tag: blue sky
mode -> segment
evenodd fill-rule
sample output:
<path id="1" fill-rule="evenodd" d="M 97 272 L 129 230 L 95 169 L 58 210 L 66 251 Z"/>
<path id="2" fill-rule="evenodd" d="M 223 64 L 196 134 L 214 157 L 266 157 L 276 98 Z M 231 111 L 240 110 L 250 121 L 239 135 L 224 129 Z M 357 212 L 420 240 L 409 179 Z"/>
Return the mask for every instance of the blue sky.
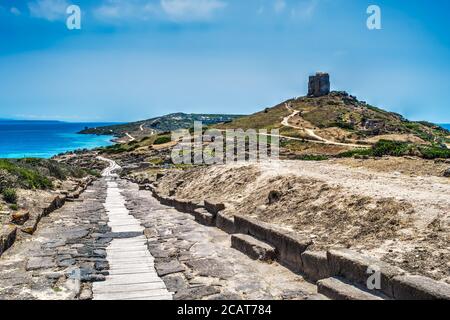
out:
<path id="1" fill-rule="evenodd" d="M 345 90 L 374 105 L 400 113 L 413 120 L 427 120 L 440 123 L 450 123 L 450 93 L 448 81 L 450 73 L 450 0 L 434 0 L 433 5 L 424 0 L 211 0 L 21 0 L 1 0 L 0 9 L 0 118 L 51 119 L 74 121 L 128 121 L 148 118 L 172 112 L 252 113 L 292 97 L 305 95 L 307 88 L 307 76 L 317 71 L 330 72 L 333 90 Z M 79 5 L 82 11 L 82 29 L 69 31 L 66 27 L 66 8 L 71 4 Z M 366 8 L 372 4 L 379 5 L 382 15 L 382 30 L 368 30 Z"/>

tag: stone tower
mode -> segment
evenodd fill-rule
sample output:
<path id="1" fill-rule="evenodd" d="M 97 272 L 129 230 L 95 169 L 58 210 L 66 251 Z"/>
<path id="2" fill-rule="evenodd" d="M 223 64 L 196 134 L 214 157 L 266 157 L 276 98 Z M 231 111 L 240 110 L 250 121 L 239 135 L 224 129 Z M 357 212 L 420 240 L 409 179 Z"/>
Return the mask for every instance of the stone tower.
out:
<path id="1" fill-rule="evenodd" d="M 308 92 L 308 96 L 320 97 L 321 96 L 328 95 L 330 92 L 330 78 L 328 73 L 317 72 L 316 75 L 312 76 L 309 77 Z"/>

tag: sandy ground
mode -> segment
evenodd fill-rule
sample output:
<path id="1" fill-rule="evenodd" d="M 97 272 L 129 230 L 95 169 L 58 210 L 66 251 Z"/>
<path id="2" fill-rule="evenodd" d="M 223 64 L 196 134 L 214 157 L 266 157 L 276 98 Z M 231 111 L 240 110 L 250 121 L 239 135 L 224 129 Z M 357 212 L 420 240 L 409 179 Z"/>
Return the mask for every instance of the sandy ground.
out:
<path id="1" fill-rule="evenodd" d="M 419 161 L 403 164 L 389 159 L 380 161 L 376 164 L 368 162 L 368 166 L 358 166 L 357 162 L 344 164 L 341 159 L 321 162 L 289 161 L 280 161 L 251 164 L 246 163 L 198 168 L 182 172 L 171 172 L 161 181 L 160 189 L 164 192 L 175 189 L 177 198 L 197 200 L 213 198 L 226 202 L 228 214 L 242 214 L 252 216 L 263 221 L 274 223 L 310 237 L 314 242 L 314 248 L 320 250 L 336 247 L 349 247 L 378 257 L 412 272 L 450 282 L 450 188 L 450 179 L 426 175 L 436 169 L 432 161 L 429 168 Z M 413 174 L 414 166 L 419 174 Z M 392 169 L 382 171 L 383 167 Z"/>

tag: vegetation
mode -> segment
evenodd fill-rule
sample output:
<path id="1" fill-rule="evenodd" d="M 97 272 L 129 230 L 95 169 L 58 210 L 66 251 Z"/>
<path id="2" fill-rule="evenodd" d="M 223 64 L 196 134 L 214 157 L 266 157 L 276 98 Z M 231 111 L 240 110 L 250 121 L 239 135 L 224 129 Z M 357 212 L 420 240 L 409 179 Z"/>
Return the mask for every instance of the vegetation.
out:
<path id="1" fill-rule="evenodd" d="M 141 126 L 146 129 L 150 129 L 159 132 L 168 132 L 180 129 L 187 129 L 193 126 L 193 121 L 202 121 L 203 125 L 208 125 L 227 122 L 239 117 L 239 115 L 211 114 L 195 114 L 175 113 L 156 118 L 135 122 L 102 127 L 94 128 L 87 128 L 79 133 L 88 134 L 98 134 L 105 135 L 124 136 L 126 132 L 141 132 Z"/>
<path id="2" fill-rule="evenodd" d="M 307 154 L 303 155 L 297 155 L 295 159 L 297 160 L 308 161 L 324 161 L 329 159 L 329 157 L 325 155 L 318 155 Z"/>
<path id="3" fill-rule="evenodd" d="M 94 171 L 90 171 L 60 163 L 56 161 L 52 160 L 33 158 L 27 158 L 23 159 L 0 159 L 0 192 L 8 188 L 40 189 L 44 190 L 53 188 L 52 179 L 65 180 L 69 177 L 81 178 L 89 174 L 93 174 L 96 175 Z"/>
<path id="4" fill-rule="evenodd" d="M 340 154 L 340 157 L 369 156 L 377 157 L 388 156 L 397 156 L 416 155 L 422 157 L 426 159 L 435 159 L 439 158 L 450 159 L 450 149 L 445 149 L 440 147 L 434 146 L 418 146 L 411 143 L 402 142 L 386 140 L 380 140 L 370 149 L 357 149 L 348 151 Z"/>
<path id="5" fill-rule="evenodd" d="M 8 203 L 12 204 L 16 204 L 18 199 L 18 197 L 15 189 L 11 188 L 6 188 L 2 190 L 2 195 L 4 200 Z"/>
<path id="6" fill-rule="evenodd" d="M 156 139 L 153 144 L 158 145 L 164 144 L 168 143 L 172 141 L 170 136 L 161 136 L 157 138 Z"/>

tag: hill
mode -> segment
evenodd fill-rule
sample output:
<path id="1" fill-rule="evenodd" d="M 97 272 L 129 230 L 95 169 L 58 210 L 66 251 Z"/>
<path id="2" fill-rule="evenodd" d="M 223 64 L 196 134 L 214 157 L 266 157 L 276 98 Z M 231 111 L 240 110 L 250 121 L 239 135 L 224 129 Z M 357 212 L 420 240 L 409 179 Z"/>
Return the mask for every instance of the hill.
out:
<path id="1" fill-rule="evenodd" d="M 240 117 L 237 115 L 213 114 L 195 114 L 176 113 L 150 119 L 123 124 L 93 128 L 87 128 L 79 133 L 84 134 L 113 135 L 121 137 L 129 133 L 136 133 L 132 136 L 139 136 L 143 134 L 167 132 L 176 130 L 182 128 L 188 128 L 192 127 L 194 121 L 202 121 L 204 125 L 208 125 L 227 122 Z"/>
<path id="2" fill-rule="evenodd" d="M 382 141 L 388 140 L 407 145 L 423 146 L 447 150 L 450 145 L 450 131 L 440 126 L 424 121 L 409 121 L 400 114 L 389 112 L 361 101 L 345 92 L 333 92 L 319 97 L 308 96 L 289 100 L 275 106 L 254 114 L 236 119 L 229 123 L 217 125 L 220 129 L 236 128 L 249 129 L 279 129 L 284 145 L 295 149 L 299 148 L 308 153 L 317 153 L 334 154 L 346 151 L 355 147 L 368 148 Z M 309 149 L 312 143 L 317 145 Z"/>

